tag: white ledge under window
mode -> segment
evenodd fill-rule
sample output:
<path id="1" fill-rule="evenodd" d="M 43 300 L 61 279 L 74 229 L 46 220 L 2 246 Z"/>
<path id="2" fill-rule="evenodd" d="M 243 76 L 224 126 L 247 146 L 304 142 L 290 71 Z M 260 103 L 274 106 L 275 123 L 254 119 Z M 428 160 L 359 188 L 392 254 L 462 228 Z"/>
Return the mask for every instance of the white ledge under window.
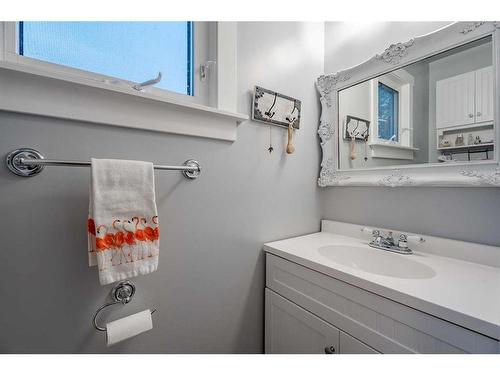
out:
<path id="1" fill-rule="evenodd" d="M 372 151 L 372 158 L 386 158 L 390 159 L 413 160 L 414 158 L 414 151 L 418 151 L 420 149 L 413 147 L 409 146 L 405 146 L 397 143 L 381 142 L 376 143 L 370 143 L 369 145 Z"/>
<path id="2" fill-rule="evenodd" d="M 31 114 L 110 125 L 232 141 L 236 140 L 238 123 L 249 119 L 247 115 L 236 113 L 236 28 L 235 23 L 227 22 L 219 27 L 218 38 L 219 46 L 217 55 L 219 68 L 224 72 L 218 75 L 218 93 L 217 98 L 218 108 L 212 107 L 158 94 L 154 90 L 142 92 L 134 90 L 127 86 L 105 81 L 93 80 L 77 75 L 66 74 L 62 76 L 51 71 L 8 61 L 0 61 L 0 110 Z"/>

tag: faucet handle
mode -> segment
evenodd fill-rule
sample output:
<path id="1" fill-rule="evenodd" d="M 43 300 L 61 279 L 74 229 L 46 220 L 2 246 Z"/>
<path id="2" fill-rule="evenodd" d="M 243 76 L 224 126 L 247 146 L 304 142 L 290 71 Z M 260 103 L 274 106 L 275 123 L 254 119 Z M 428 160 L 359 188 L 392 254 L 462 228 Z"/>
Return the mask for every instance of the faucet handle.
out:
<path id="1" fill-rule="evenodd" d="M 404 247 L 404 248 L 408 247 L 407 243 L 409 242 L 414 243 L 416 244 L 425 242 L 425 239 L 419 236 L 413 235 L 409 235 L 402 233 L 399 238 L 399 242 L 398 243 L 399 247 Z"/>
<path id="2" fill-rule="evenodd" d="M 423 237 L 415 235 L 404 235 L 407 237 L 407 241 L 409 242 L 416 243 L 416 244 L 425 242 L 425 239 Z"/>
<path id="3" fill-rule="evenodd" d="M 403 249 L 407 249 L 408 247 L 408 243 L 407 245 L 408 239 L 406 234 L 402 234 L 399 236 L 398 247 L 399 247 Z"/>
<path id="4" fill-rule="evenodd" d="M 364 227 L 360 229 L 362 230 L 361 231 L 365 233 L 369 233 L 373 236 L 376 237 L 380 235 L 380 231 L 379 230 L 368 227 Z"/>

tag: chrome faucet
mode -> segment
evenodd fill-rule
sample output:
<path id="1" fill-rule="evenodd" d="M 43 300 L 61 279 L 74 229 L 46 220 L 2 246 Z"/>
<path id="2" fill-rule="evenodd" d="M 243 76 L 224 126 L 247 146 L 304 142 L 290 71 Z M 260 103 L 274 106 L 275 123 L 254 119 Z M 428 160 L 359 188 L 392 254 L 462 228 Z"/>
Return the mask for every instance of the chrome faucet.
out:
<path id="1" fill-rule="evenodd" d="M 406 234 L 401 234 L 397 242 L 394 239 L 392 231 L 388 231 L 386 236 L 381 235 L 380 230 L 367 228 L 360 229 L 365 232 L 371 232 L 372 236 L 372 240 L 369 244 L 370 247 L 402 254 L 408 255 L 414 253 L 408 246 L 408 238 L 417 242 L 422 242 L 426 241 L 421 237 L 417 236 L 409 236 Z"/>

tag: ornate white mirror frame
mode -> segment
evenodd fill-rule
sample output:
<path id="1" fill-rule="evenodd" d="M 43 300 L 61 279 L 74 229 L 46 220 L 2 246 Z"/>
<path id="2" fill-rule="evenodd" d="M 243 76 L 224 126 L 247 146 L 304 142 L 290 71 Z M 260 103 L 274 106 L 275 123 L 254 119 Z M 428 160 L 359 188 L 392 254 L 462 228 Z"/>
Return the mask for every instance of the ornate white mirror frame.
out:
<path id="1" fill-rule="evenodd" d="M 322 149 L 322 158 L 320 176 L 317 183 L 322 187 L 331 186 L 458 186 L 468 187 L 481 186 L 500 187 L 500 154 L 498 144 L 500 137 L 498 122 L 500 111 L 500 75 L 497 68 L 500 63 L 500 22 L 456 22 L 435 32 L 415 38 L 403 43 L 392 44 L 385 51 L 354 67 L 333 74 L 320 76 L 317 80 L 316 85 L 319 92 L 322 109 L 318 132 Z M 338 91 L 375 77 L 400 68 L 423 59 L 490 35 L 492 36 L 493 52 L 493 64 L 495 75 L 494 103 L 495 135 L 494 146 L 495 160 L 464 163 L 439 163 L 347 170 L 340 170 L 338 154 Z"/>

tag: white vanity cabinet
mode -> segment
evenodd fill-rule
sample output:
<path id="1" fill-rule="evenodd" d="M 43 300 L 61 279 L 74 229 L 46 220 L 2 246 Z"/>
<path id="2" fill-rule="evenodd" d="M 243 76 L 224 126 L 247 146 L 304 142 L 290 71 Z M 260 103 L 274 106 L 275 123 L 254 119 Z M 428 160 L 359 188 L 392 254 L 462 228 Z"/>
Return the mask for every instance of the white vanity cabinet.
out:
<path id="1" fill-rule="evenodd" d="M 266 353 L 273 354 L 348 354 L 352 353 L 363 354 L 370 354 L 378 352 L 318 317 L 267 288 L 265 292 L 266 316 Z"/>
<path id="2" fill-rule="evenodd" d="M 499 353 L 499 344 L 497 340 L 407 306 L 275 255 L 268 252 L 266 256 L 265 344 L 265 353 L 324 353 L 331 354 L 356 353 L 360 354 L 371 353 Z"/>
<path id="3" fill-rule="evenodd" d="M 494 83 L 493 68 L 490 66 L 485 68 L 437 81 L 436 86 L 436 128 L 444 128 L 468 125 L 486 122 L 493 121 L 494 112 L 493 97 L 493 87 Z"/>

